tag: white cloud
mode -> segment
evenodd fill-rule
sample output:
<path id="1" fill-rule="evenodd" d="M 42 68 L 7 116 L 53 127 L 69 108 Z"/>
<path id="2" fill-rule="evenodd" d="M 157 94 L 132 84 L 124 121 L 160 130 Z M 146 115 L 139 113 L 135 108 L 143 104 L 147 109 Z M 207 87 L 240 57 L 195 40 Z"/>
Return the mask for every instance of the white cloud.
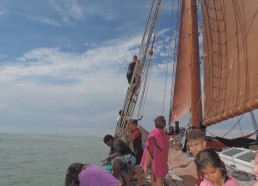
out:
<path id="1" fill-rule="evenodd" d="M 57 26 L 61 26 L 61 23 L 54 19 L 46 18 L 47 17 L 43 17 L 36 19 L 35 17 L 34 19 L 42 22 L 47 24 Z"/>
<path id="2" fill-rule="evenodd" d="M 63 22 L 69 25 L 73 25 L 73 21 L 77 21 L 86 19 L 92 17 L 98 17 L 102 19 L 109 20 L 113 19 L 113 15 L 111 7 L 109 2 L 95 3 L 97 2 L 91 1 L 86 1 L 82 3 L 78 3 L 77 1 L 63 0 L 62 1 L 62 2 L 55 1 L 51 1 L 50 3 L 52 8 L 61 15 Z"/>
<path id="3" fill-rule="evenodd" d="M 61 51 L 57 48 L 45 48 L 35 49 L 31 51 L 26 53 L 21 57 L 18 58 L 16 63 L 10 63 L 9 65 L 0 67 L 1 74 L 0 76 L 0 80 L 5 81 L 9 80 L 13 81 L 17 80 L 19 84 L 21 79 L 24 81 L 26 80 L 29 84 L 33 83 L 34 84 L 41 83 L 45 76 L 45 80 L 53 78 L 65 80 L 65 79 L 70 80 L 82 81 L 89 78 L 93 74 L 99 74 L 112 73 L 121 71 L 121 68 L 124 68 L 131 59 L 133 54 L 134 54 L 140 38 L 136 37 L 128 41 L 111 41 L 98 48 L 90 49 L 82 54 L 72 53 L 66 53 Z M 40 78 L 40 82 L 37 82 L 38 78 Z"/>
<path id="4" fill-rule="evenodd" d="M 138 46 L 140 37 L 136 37 L 128 40 L 115 40 L 104 43 L 101 47 L 88 50 L 81 54 L 75 53 L 66 53 L 57 48 L 39 48 L 26 53 L 14 62 L 8 63 L 0 67 L 0 86 L 4 89 L 0 93 L 0 107 L 2 111 L 1 117 L 4 121 L 12 122 L 19 126 L 28 127 L 28 122 L 33 123 L 40 129 L 45 126 L 58 125 L 61 129 L 64 124 L 68 127 L 84 124 L 86 129 L 94 126 L 98 128 L 114 128 L 118 110 L 122 107 L 126 91 L 128 86 L 125 74 L 129 63 Z"/>
<path id="5" fill-rule="evenodd" d="M 59 134 L 92 134 L 99 130 L 104 131 L 112 131 L 115 126 L 116 118 L 120 109 L 123 105 L 128 85 L 125 74 L 129 63 L 132 59 L 132 56 L 137 53 L 142 36 L 140 35 L 128 39 L 114 40 L 107 41 L 100 46 L 85 44 L 91 48 L 82 53 L 77 53 L 65 52 L 58 48 L 38 48 L 30 51 L 10 63 L 5 63 L 0 66 L 0 84 L 1 88 L 0 97 L 0 115 L 1 119 L 0 128 L 1 131 L 10 131 L 10 128 L 6 129 L 9 124 L 14 125 L 13 130 L 36 133 L 40 132 L 49 133 L 53 130 Z M 151 80 L 144 110 L 144 118 L 140 123 L 150 131 L 154 126 L 153 119 L 158 115 L 163 115 L 168 116 L 170 100 L 171 87 L 166 87 L 165 98 L 164 96 L 165 86 L 164 81 L 165 77 L 164 75 L 167 70 L 171 72 L 171 61 L 169 61 L 168 70 L 163 58 L 159 57 L 167 57 L 168 53 L 162 51 L 167 50 L 173 51 L 173 45 L 167 45 L 171 42 L 167 37 L 169 29 L 159 31 L 163 41 L 156 41 L 154 53 L 155 65 L 153 66 Z M 64 4 L 51 2 L 55 9 L 67 23 L 71 23 L 75 20 L 85 19 L 87 14 L 112 17 L 112 11 L 107 11 L 90 4 L 87 10 L 77 4 L 76 1 L 62 1 Z M 51 18 L 43 17 L 40 21 L 57 26 L 61 24 Z M 172 85 L 171 81 L 166 83 Z"/>
<path id="6" fill-rule="evenodd" d="M 50 1 L 50 5 L 61 17 L 62 22 L 63 22 L 68 25 L 73 25 L 73 21 L 76 20 L 76 21 L 84 19 L 83 10 L 84 7 L 78 4 L 77 1 L 62 0 L 60 1 Z"/>

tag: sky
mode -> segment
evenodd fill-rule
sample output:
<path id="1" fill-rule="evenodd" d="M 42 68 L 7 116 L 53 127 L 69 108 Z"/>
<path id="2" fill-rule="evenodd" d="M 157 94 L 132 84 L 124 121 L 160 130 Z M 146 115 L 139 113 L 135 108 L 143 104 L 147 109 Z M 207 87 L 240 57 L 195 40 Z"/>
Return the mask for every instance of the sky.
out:
<path id="1" fill-rule="evenodd" d="M 0 7 L 0 88 L 0 133 L 15 133 L 61 135 L 102 136 L 108 133 L 113 134 L 115 129 L 118 112 L 123 106 L 128 85 L 126 75 L 128 65 L 132 60 L 133 55 L 138 54 L 152 0 L 140 1 L 134 0 L 127 1 L 111 0 L 100 1 L 76 0 L 28 0 L 24 1 L 16 0 L 1 0 Z M 167 58 L 166 49 L 169 41 L 168 34 L 174 34 L 176 26 L 169 27 L 162 23 L 160 27 L 160 40 L 156 43 L 154 60 L 148 94 L 141 125 L 150 131 L 154 126 L 153 119 L 157 116 L 163 114 L 167 119 L 169 110 L 171 87 L 172 83 L 168 80 L 169 86 L 165 86 L 166 73 L 172 69 L 172 60 Z M 171 4 L 167 3 L 163 8 L 164 16 L 168 16 L 172 11 L 168 9 Z M 214 131 L 219 133 L 232 126 L 232 124 L 225 127 L 215 127 Z M 165 109 L 163 110 L 163 102 L 165 102 Z M 172 73 L 167 73 L 170 78 Z"/>

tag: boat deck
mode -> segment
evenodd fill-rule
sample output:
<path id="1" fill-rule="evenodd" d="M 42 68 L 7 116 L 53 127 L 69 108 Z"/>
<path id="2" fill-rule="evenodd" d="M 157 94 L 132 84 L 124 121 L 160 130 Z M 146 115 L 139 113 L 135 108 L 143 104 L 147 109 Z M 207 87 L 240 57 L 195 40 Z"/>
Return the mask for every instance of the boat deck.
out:
<path id="1" fill-rule="evenodd" d="M 165 179 L 165 184 L 163 185 L 168 186 L 184 186 L 184 184 L 182 178 L 176 174 L 174 172 L 170 166 L 169 164 L 169 170 L 168 174 Z"/>
<path id="2" fill-rule="evenodd" d="M 243 171 L 238 171 L 234 169 L 231 167 L 226 167 L 228 171 L 231 175 L 233 175 L 234 178 L 236 178 L 241 186 L 253 186 L 255 182 L 255 175 L 249 174 Z"/>
<path id="3" fill-rule="evenodd" d="M 171 167 L 169 167 L 169 170 L 167 176 L 166 175 L 164 186 L 184 186 L 183 180 L 179 176 L 174 173 Z M 151 186 L 150 176 L 143 178 L 143 180 L 144 186 Z M 137 181 L 135 180 L 131 182 L 131 186 L 137 186 Z"/>
<path id="4" fill-rule="evenodd" d="M 170 148 L 169 155 L 169 164 L 171 167 L 171 171 L 176 175 L 182 179 L 183 183 L 183 185 L 188 186 L 197 186 L 197 180 L 196 167 L 194 162 L 194 158 L 193 156 L 189 156 L 181 151 L 173 148 Z M 241 186 L 253 186 L 255 182 L 255 176 L 250 174 L 245 173 L 245 177 L 242 171 L 237 171 L 231 167 L 227 167 L 228 172 L 236 178 Z"/>

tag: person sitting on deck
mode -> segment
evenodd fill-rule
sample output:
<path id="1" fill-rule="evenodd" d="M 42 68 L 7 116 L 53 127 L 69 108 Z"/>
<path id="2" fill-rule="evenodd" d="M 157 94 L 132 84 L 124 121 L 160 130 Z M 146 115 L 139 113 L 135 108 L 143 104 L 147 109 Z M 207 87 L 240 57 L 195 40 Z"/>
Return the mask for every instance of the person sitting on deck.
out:
<path id="1" fill-rule="evenodd" d="M 224 163 L 220 158 L 219 156 L 214 150 L 210 149 L 205 149 L 201 151 L 196 155 L 196 157 L 195 161 L 197 168 L 202 180 L 200 186 L 239 186 L 239 184 L 235 178 L 228 174 Z"/>
<path id="2" fill-rule="evenodd" d="M 142 142 L 142 135 L 140 129 L 136 126 L 138 126 L 138 122 L 142 117 L 135 119 L 130 119 L 128 124 L 127 125 L 128 135 L 129 139 L 133 142 L 134 153 L 135 151 L 136 157 L 135 170 L 137 177 L 137 184 L 140 186 L 142 185 L 142 175 L 140 171 L 140 165 L 143 153 Z"/>
<path id="3" fill-rule="evenodd" d="M 205 149 L 206 147 L 205 133 L 199 129 L 189 129 L 186 134 L 187 146 L 192 154 L 195 156 L 201 151 Z M 201 182 L 201 178 L 199 173 L 197 170 L 197 183 L 199 186 Z"/>
<path id="4" fill-rule="evenodd" d="M 253 168 L 253 173 L 255 174 L 256 178 L 256 184 L 255 182 L 254 186 L 258 186 L 258 152 L 256 152 L 255 161 L 255 166 Z"/>
<path id="5" fill-rule="evenodd" d="M 130 171 L 134 166 L 136 162 L 136 158 L 134 153 L 132 152 L 130 148 L 125 142 L 118 138 L 114 139 L 115 138 L 111 135 L 107 134 L 104 138 L 103 140 L 105 144 L 111 148 L 109 155 L 106 159 L 102 160 L 104 164 L 108 163 L 109 162 L 113 159 L 113 163 L 112 167 L 113 171 L 113 176 L 117 178 L 118 179 L 120 179 L 120 175 L 122 174 L 122 177 L 126 185 L 126 186 L 130 186 L 130 177 L 129 173 Z"/>
<path id="6" fill-rule="evenodd" d="M 103 169 L 95 165 L 90 164 L 74 163 L 73 162 L 68 168 L 65 179 L 65 186 L 96 186 L 100 185 L 111 186 L 120 186 L 122 185 L 119 180 L 114 177 Z"/>
<path id="7" fill-rule="evenodd" d="M 192 129 L 188 131 L 187 132 L 186 137 L 187 141 L 187 145 L 191 153 L 195 156 L 201 151 L 205 149 L 206 147 L 205 133 L 199 129 Z"/>
<path id="8" fill-rule="evenodd" d="M 149 165 L 151 164 L 151 174 L 150 172 L 152 186 L 163 186 L 166 174 L 168 173 L 168 166 L 167 161 L 168 163 L 169 142 L 169 138 L 166 134 L 164 130 L 166 123 L 164 116 L 159 116 L 154 119 L 155 124 L 155 128 L 149 133 L 148 138 L 146 142 L 142 159 L 141 164 L 141 166 L 146 174 L 147 174 L 147 170 Z"/>

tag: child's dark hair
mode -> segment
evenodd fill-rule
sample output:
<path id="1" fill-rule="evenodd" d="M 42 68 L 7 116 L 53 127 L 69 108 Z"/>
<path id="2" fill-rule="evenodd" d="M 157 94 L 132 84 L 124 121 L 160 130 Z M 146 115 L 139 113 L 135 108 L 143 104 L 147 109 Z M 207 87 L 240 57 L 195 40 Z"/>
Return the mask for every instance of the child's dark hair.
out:
<path id="1" fill-rule="evenodd" d="M 85 165 L 86 164 L 78 163 L 75 163 L 71 164 L 68 168 L 65 179 L 65 186 L 80 186 L 80 184 L 78 176 L 82 170 Z"/>
<path id="2" fill-rule="evenodd" d="M 105 144 L 106 143 L 111 139 L 114 140 L 114 137 L 112 135 L 108 134 L 106 135 L 105 136 L 103 140 Z"/>
<path id="3" fill-rule="evenodd" d="M 219 168 L 221 170 L 221 174 L 224 179 L 224 184 L 229 178 L 227 174 L 227 170 L 226 170 L 224 162 L 221 160 L 219 156 L 214 150 L 210 149 L 204 149 L 204 150 L 198 153 L 195 160 L 195 165 L 196 163 L 197 168 L 200 173 L 202 180 L 204 179 L 204 175 L 203 175 L 201 170 L 205 168 L 209 164 L 215 168 Z"/>

